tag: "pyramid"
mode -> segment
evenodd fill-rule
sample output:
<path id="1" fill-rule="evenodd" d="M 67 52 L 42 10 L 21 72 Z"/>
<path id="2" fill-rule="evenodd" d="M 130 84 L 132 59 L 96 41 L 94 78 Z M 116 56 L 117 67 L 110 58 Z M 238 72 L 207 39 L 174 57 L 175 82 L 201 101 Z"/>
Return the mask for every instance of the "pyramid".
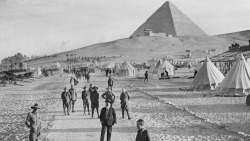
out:
<path id="1" fill-rule="evenodd" d="M 174 37 L 188 35 L 192 35 L 197 36 L 208 35 L 200 28 L 189 18 L 181 11 L 169 1 L 167 1 L 152 15 L 146 20 L 146 22 L 141 25 L 132 35 L 132 37 L 141 36 L 145 36 L 144 30 L 149 30 L 155 33 L 164 33 L 167 35 L 171 35 Z"/>

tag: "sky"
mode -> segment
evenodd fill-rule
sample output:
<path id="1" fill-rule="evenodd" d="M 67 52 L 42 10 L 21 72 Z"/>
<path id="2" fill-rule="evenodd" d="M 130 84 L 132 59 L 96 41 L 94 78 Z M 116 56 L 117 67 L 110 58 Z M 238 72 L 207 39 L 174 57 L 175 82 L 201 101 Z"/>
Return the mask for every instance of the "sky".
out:
<path id="1" fill-rule="evenodd" d="M 19 52 L 28 56 L 35 55 L 48 55 L 78 48 L 97 43 L 110 41 L 128 37 L 167 0 L 0 0 L 0 59 L 13 55 Z M 172 3 L 182 11 L 208 34 L 213 35 L 250 29 L 250 0 L 171 0 Z"/>

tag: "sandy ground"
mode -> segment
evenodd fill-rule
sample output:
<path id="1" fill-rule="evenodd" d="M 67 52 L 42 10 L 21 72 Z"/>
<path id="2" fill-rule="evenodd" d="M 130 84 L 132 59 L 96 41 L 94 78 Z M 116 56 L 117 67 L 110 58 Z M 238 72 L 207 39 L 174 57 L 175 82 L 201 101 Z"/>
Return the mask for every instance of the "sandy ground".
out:
<path id="1" fill-rule="evenodd" d="M 179 87 L 185 87 L 193 80 L 186 78 L 192 74 L 187 72 L 190 70 L 179 70 L 178 75 L 184 78 L 179 78 L 167 80 L 151 80 L 147 83 L 141 79 L 131 78 L 115 78 L 114 93 L 117 99 L 114 105 L 118 118 L 118 122 L 113 129 L 112 140 L 119 141 L 134 141 L 137 132 L 136 121 L 142 117 L 146 122 L 146 126 L 150 133 L 151 139 L 154 141 L 177 140 L 198 140 L 196 141 L 205 140 L 226 140 L 230 140 L 234 141 L 239 140 L 250 140 L 246 134 L 250 134 L 249 128 L 249 109 L 244 103 L 246 98 L 239 98 L 203 97 L 201 93 L 197 92 L 191 92 L 179 91 Z M 25 80 L 25 82 L 19 82 L 20 86 L 8 85 L 5 87 L 1 87 L 0 100 L 1 98 L 0 115 L 0 140 L 6 141 L 15 140 L 23 141 L 28 139 L 28 130 L 24 124 L 27 112 L 30 112 L 30 106 L 36 102 L 41 106 L 40 115 L 43 121 L 43 131 L 40 140 L 49 141 L 76 141 L 80 140 L 89 141 L 95 141 L 99 140 L 101 128 L 100 122 L 95 112 L 94 119 L 90 119 L 89 115 L 83 117 L 83 110 L 81 98 L 81 93 L 83 85 L 88 85 L 83 79 L 76 87 L 79 96 L 76 105 L 76 112 L 68 116 L 63 116 L 62 103 L 60 97 L 63 87 L 69 87 L 69 78 L 65 76 L 56 75 L 51 77 L 34 80 Z M 130 102 L 132 120 L 122 119 L 121 114 L 119 96 L 123 87 L 128 90 L 132 98 Z M 91 74 L 91 82 L 95 86 L 99 87 L 98 91 L 101 95 L 107 86 L 107 78 L 102 75 Z M 100 97 L 100 109 L 105 105 L 104 100 Z"/>

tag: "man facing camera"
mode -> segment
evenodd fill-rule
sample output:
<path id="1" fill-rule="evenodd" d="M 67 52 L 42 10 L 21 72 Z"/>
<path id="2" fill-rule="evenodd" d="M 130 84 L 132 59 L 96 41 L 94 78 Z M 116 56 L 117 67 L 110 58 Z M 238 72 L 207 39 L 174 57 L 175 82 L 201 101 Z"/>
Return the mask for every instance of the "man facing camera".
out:
<path id="1" fill-rule="evenodd" d="M 107 130 L 107 141 L 111 141 L 112 127 L 115 123 L 116 124 L 117 119 L 116 118 L 116 114 L 114 108 L 111 107 L 111 101 L 108 99 L 106 99 L 106 107 L 102 108 L 100 117 L 100 121 L 102 125 L 102 127 L 100 141 L 104 141 L 104 138 L 106 130 Z"/>

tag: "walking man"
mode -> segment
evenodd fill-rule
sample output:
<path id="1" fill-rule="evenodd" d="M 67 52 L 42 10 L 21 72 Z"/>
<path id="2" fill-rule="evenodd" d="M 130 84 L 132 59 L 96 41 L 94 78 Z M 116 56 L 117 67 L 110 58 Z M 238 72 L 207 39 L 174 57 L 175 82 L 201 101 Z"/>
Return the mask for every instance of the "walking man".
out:
<path id="1" fill-rule="evenodd" d="M 107 100 L 105 101 L 106 103 L 106 107 L 102 108 L 100 118 L 100 120 L 102 127 L 100 141 L 104 141 L 104 138 L 106 130 L 107 130 L 107 141 L 111 141 L 112 127 L 113 125 L 117 123 L 116 114 L 114 108 L 111 107 L 111 101 Z"/>
<path id="2" fill-rule="evenodd" d="M 115 100 L 115 95 L 110 91 L 110 87 L 109 89 L 108 87 L 106 92 L 102 94 L 102 98 L 103 98 L 110 101 L 111 103 L 111 107 L 112 105 L 113 104 Z"/>
<path id="3" fill-rule="evenodd" d="M 122 90 L 122 92 L 120 96 L 121 103 L 120 101 L 121 105 L 122 115 L 123 120 L 124 118 L 124 111 L 126 111 L 129 121 L 131 119 L 129 113 L 129 102 L 128 102 L 130 99 L 130 94 L 129 96 L 128 91 L 127 93 L 124 87 Z"/>
<path id="4" fill-rule="evenodd" d="M 28 113 L 25 123 L 28 128 L 30 128 L 30 130 L 29 141 L 38 141 L 38 137 L 40 136 L 41 126 L 41 122 L 37 112 L 37 109 L 41 109 L 38 106 L 37 102 L 36 104 L 33 105 L 35 106 L 30 107 L 34 110 L 32 112 Z"/>
<path id="5" fill-rule="evenodd" d="M 112 89 L 111 90 L 112 92 L 113 82 L 113 78 L 112 80 L 111 76 L 109 76 L 108 83 L 108 88 Z"/>
<path id="6" fill-rule="evenodd" d="M 148 131 L 145 129 L 144 124 L 144 120 L 143 119 L 139 119 L 137 122 L 138 133 L 137 133 L 136 137 L 136 141 L 150 141 L 150 137 Z"/>
<path id="7" fill-rule="evenodd" d="M 69 115 L 69 110 L 70 100 L 71 98 L 69 92 L 68 92 L 66 87 L 65 86 L 63 93 L 62 91 L 61 98 L 63 103 L 63 107 L 64 115 L 66 115 L 66 113 L 65 109 L 67 109 L 67 115 Z"/>
<path id="8" fill-rule="evenodd" d="M 148 83 L 148 71 L 146 71 L 144 75 L 145 77 L 144 82 L 147 81 Z"/>
<path id="9" fill-rule="evenodd" d="M 88 111 L 88 115 L 90 115 L 89 108 L 89 104 L 90 98 L 89 94 L 86 90 L 86 86 L 82 89 L 84 89 L 82 92 L 83 107 L 84 111 L 84 115 L 85 115 L 86 107 Z"/>
<path id="10" fill-rule="evenodd" d="M 71 85 L 71 88 L 69 90 L 71 100 L 70 101 L 70 110 L 71 108 L 72 112 L 76 112 L 74 110 L 74 106 L 77 99 L 77 95 L 76 90 L 75 90 L 73 85 Z"/>
<path id="11" fill-rule="evenodd" d="M 93 91 L 92 82 L 89 86 L 89 90 L 90 96 Z"/>
<path id="12" fill-rule="evenodd" d="M 91 102 L 92 115 L 91 118 L 93 119 L 94 114 L 94 110 L 96 109 L 98 117 L 99 119 L 99 92 L 98 94 L 97 89 L 99 88 L 94 86 L 93 88 L 94 90 L 91 94 L 90 96 Z"/>

